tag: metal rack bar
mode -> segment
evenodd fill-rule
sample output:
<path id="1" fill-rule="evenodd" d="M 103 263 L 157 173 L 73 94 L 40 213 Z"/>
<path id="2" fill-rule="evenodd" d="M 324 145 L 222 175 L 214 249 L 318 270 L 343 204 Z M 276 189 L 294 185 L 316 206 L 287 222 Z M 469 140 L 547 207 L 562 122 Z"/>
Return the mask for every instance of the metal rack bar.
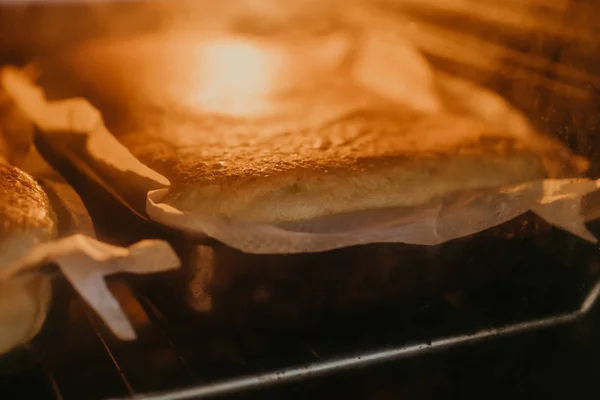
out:
<path id="1" fill-rule="evenodd" d="M 592 288 L 579 308 L 573 311 L 533 320 L 521 322 L 497 328 L 490 328 L 475 332 L 438 339 L 428 342 L 381 350 L 326 361 L 311 363 L 302 366 L 228 380 L 161 393 L 154 393 L 134 396 L 133 399 L 142 400 L 180 400 L 195 399 L 235 392 L 242 390 L 254 389 L 299 380 L 304 378 L 324 375 L 329 373 L 365 367 L 371 364 L 411 357 L 417 355 L 459 346 L 477 343 L 488 339 L 526 332 L 571 322 L 585 316 L 595 303 L 600 295 L 600 279 Z M 121 398 L 116 400 L 125 400 L 128 398 Z"/>

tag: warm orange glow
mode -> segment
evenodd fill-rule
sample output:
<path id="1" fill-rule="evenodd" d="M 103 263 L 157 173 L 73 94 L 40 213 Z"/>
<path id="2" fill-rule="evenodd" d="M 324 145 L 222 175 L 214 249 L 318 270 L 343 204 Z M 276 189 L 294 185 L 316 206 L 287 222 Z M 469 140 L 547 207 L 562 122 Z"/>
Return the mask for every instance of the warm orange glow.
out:
<path id="1" fill-rule="evenodd" d="M 275 49 L 264 47 L 254 43 L 233 39 L 207 43 L 197 46 L 194 52 L 194 60 L 197 64 L 190 93 L 186 103 L 194 107 L 198 107 L 204 111 L 219 112 L 236 115 L 253 115 L 262 113 L 267 111 L 269 107 L 269 98 L 274 94 L 278 76 L 277 72 L 281 67 L 283 57 Z"/>

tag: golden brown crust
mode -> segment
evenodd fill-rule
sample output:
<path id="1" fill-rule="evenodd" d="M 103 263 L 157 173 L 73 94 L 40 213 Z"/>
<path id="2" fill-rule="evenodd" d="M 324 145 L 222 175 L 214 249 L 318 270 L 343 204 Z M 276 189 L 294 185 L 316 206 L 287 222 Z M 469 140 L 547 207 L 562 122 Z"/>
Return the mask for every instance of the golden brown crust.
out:
<path id="1" fill-rule="evenodd" d="M 36 244 L 54 237 L 57 233 L 56 218 L 46 194 L 36 181 L 32 177 L 20 170 L 7 164 L 0 159 L 0 267 L 9 261 L 21 255 Z"/>
<path id="2" fill-rule="evenodd" d="M 185 84 L 194 70 L 199 68 L 185 51 L 182 59 L 169 58 L 172 70 L 157 60 L 176 56 L 165 38 L 151 39 L 89 44 L 70 53 L 63 62 L 87 96 L 102 110 L 110 130 L 137 158 L 169 179 L 172 186 L 167 202 L 185 211 L 251 221 L 275 222 L 299 220 L 375 208 L 419 205 L 452 192 L 510 185 L 561 174 L 572 163 L 570 154 L 563 146 L 543 136 L 509 132 L 465 116 L 424 114 L 391 103 L 349 83 L 346 79 L 321 66 L 312 71 L 311 79 L 297 78 L 295 69 L 290 79 L 301 83 L 293 90 L 273 93 L 271 108 L 249 116 L 219 114 L 186 104 Z M 277 69 L 275 87 L 285 87 L 286 74 Z M 181 102 L 172 95 L 180 90 Z"/>
<path id="3" fill-rule="evenodd" d="M 162 129 L 155 131 L 149 127 L 121 137 L 121 141 L 141 160 L 171 179 L 172 188 L 166 201 L 183 210 L 253 221 L 289 221 L 374 208 L 417 205 L 455 191 L 503 186 L 546 177 L 543 159 L 532 143 L 509 137 L 466 119 L 450 118 L 423 119 L 408 112 L 409 119 L 386 114 L 368 112 L 354 114 L 317 128 L 300 131 L 283 131 L 262 136 L 256 127 L 244 134 L 232 135 L 229 128 L 222 128 L 229 133 L 205 135 L 206 131 L 187 124 L 180 133 L 175 122 L 168 124 L 170 134 L 166 140 Z M 179 137 L 184 141 L 198 140 L 192 145 L 176 145 Z M 202 139 L 216 136 L 223 140 L 217 144 Z"/>

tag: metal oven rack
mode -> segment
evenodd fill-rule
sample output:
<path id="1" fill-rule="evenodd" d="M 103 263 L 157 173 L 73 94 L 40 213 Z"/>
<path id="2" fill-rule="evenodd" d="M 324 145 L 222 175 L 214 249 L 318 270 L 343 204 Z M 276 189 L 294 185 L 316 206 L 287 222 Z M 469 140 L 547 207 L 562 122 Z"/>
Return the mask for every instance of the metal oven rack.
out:
<path id="1" fill-rule="evenodd" d="M 496 337 L 506 336 L 571 322 L 587 314 L 596 301 L 600 292 L 600 280 L 593 287 L 579 309 L 542 318 L 499 327 L 485 329 L 475 332 L 436 339 L 425 342 L 381 349 L 322 361 L 318 361 L 298 366 L 199 385 L 186 388 L 143 395 L 134 398 L 148 400 L 183 400 L 209 397 L 266 386 L 309 378 L 334 372 L 363 367 L 378 363 L 415 356 L 429 352 L 441 350 L 457 346 L 471 344 Z"/>
<path id="2" fill-rule="evenodd" d="M 126 399 L 165 400 L 205 398 L 233 394 L 295 381 L 305 383 L 323 375 L 343 372 L 389 361 L 413 357 L 480 342 L 493 343 L 492 339 L 573 322 L 588 315 L 600 293 L 596 262 L 590 257 L 590 281 L 580 282 L 581 274 L 561 264 L 531 267 L 530 281 L 521 280 L 494 288 L 480 288 L 457 299 L 455 294 L 414 299 L 400 308 L 390 306 L 358 315 L 316 317 L 301 327 L 232 332 L 211 326 L 208 319 L 192 319 L 163 301 L 159 293 L 146 293 L 137 284 L 120 277 L 110 280 L 109 285 L 135 324 L 140 339 L 129 344 L 117 341 L 65 283 L 48 323 L 40 336 L 29 347 L 0 360 L 0 394 L 18 394 L 20 398 L 69 400 L 74 399 Z M 549 275 L 540 280 L 538 267 Z M 580 243 L 594 256 L 596 249 Z M 475 299 L 475 305 L 471 307 L 469 298 Z"/>

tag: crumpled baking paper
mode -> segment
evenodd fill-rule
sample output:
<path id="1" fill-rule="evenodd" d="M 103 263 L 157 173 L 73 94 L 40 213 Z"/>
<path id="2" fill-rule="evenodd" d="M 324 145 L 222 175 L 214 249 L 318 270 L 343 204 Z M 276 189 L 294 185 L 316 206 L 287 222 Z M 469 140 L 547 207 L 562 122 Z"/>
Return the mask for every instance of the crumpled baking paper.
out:
<path id="1" fill-rule="evenodd" d="M 117 337 L 124 340 L 134 340 L 136 336 L 133 327 L 105 283 L 104 277 L 119 273 L 150 274 L 179 268 L 180 262 L 178 257 L 167 242 L 159 240 L 145 240 L 126 248 L 109 245 L 96 240 L 92 221 L 81 199 L 74 190 L 41 156 L 32 144 L 28 147 L 19 141 L 15 149 L 13 139 L 27 130 L 26 121 L 16 114 L 11 116 L 11 126 L 3 126 L 0 135 L 5 139 L 6 151 L 10 152 L 15 166 L 35 177 L 52 200 L 52 205 L 55 211 L 61 210 L 61 238 L 36 245 L 22 257 L 0 266 L 0 354 L 29 341 L 37 334 L 44 323 L 52 295 L 51 283 L 54 273 L 43 267 L 54 264 L 86 302 L 101 318 Z"/>
<path id="2" fill-rule="evenodd" d="M 581 200 L 584 195 L 599 190 L 600 182 L 586 179 L 567 179 L 563 180 L 542 180 L 508 188 L 501 188 L 462 196 L 462 201 L 447 202 L 442 200 L 423 207 L 405 208 L 393 208 L 332 217 L 326 219 L 278 225 L 241 222 L 187 213 L 161 202 L 169 189 L 161 189 L 150 192 L 148 196 L 147 213 L 153 220 L 186 232 L 205 234 L 244 252 L 261 254 L 315 252 L 362 244 L 392 242 L 420 245 L 434 245 L 479 232 L 508 221 L 530 210 L 551 224 L 568 231 L 590 242 L 596 242 L 596 238 L 587 230 L 581 208 Z"/>
<path id="3" fill-rule="evenodd" d="M 66 132 L 87 136 L 87 154 L 104 167 L 110 166 L 111 179 L 131 179 L 132 173 L 147 182 L 146 214 L 153 220 L 194 236 L 206 235 L 247 253 L 295 253 L 324 251 L 347 246 L 379 242 L 398 242 L 412 244 L 433 245 L 475 233 L 500 224 L 531 210 L 548 222 L 594 243 L 596 238 L 586 229 L 580 201 L 587 194 L 598 190 L 600 182 L 586 179 L 544 180 L 524 183 L 517 186 L 455 195 L 421 207 L 379 210 L 336 216 L 327 219 L 280 225 L 248 223 L 181 211 L 163 202 L 169 188 L 169 180 L 139 162 L 105 127 L 99 111 L 82 98 L 50 102 L 45 99 L 42 91 L 17 70 L 4 69 L 1 82 L 22 109 L 44 134 L 58 137 Z M 458 102 L 465 100 L 455 112 L 463 112 L 491 123 L 500 124 L 516 134 L 526 135 L 532 132 L 527 120 L 498 95 L 458 78 L 437 74 L 435 83 L 431 74 L 421 72 L 422 56 L 405 42 L 398 42 L 395 46 L 405 46 L 404 58 L 413 54 L 419 60 L 409 63 L 409 70 L 402 70 L 400 62 L 396 60 L 395 68 L 372 68 L 367 60 L 357 64 L 364 70 L 356 73 L 356 78 L 367 86 L 377 81 L 368 73 L 376 73 L 381 80 L 416 79 L 408 84 L 394 85 L 398 90 L 421 91 L 425 93 L 415 106 L 423 111 L 437 112 L 444 102 L 436 101 L 434 89 L 447 93 Z M 371 61 L 390 50 L 389 36 L 384 42 L 376 33 L 366 37 Z M 371 89 L 383 95 L 384 86 L 374 84 Z M 394 97 L 398 102 L 408 98 L 404 95 Z M 90 165 L 97 170 L 99 165 Z"/>
<path id="4" fill-rule="evenodd" d="M 0 280 L 0 355 L 28 342 L 36 336 L 45 322 L 52 297 L 52 275 L 40 271 L 31 273 L 19 274 L 8 279 Z"/>
<path id="5" fill-rule="evenodd" d="M 34 248 L 24 257 L 0 269 L 0 283 L 33 271 L 49 264 L 55 264 L 70 283 L 86 302 L 101 318 L 118 338 L 124 340 L 134 340 L 136 336 L 134 329 L 115 298 L 109 290 L 104 280 L 106 276 L 119 273 L 150 274 L 171 270 L 180 266 L 180 260 L 167 242 L 159 240 L 143 240 L 127 248 L 109 245 L 87 236 L 76 234 L 68 237 L 40 244 Z"/>

